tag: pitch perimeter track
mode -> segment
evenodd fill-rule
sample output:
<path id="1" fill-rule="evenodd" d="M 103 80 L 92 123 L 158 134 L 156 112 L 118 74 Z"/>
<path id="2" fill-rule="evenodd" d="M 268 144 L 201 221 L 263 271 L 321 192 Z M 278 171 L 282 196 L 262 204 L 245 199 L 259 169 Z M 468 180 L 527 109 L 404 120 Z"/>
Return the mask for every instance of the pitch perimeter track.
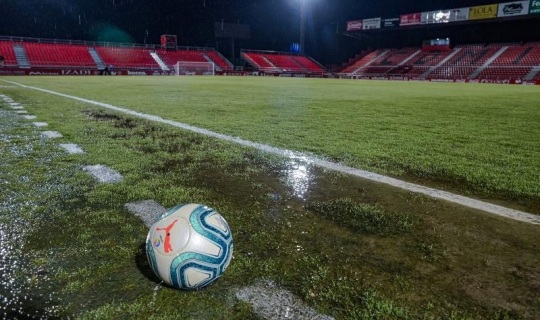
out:
<path id="1" fill-rule="evenodd" d="M 59 96 L 98 106 L 152 121 L 169 125 L 186 130 L 223 140 L 254 148 L 261 151 L 294 159 L 303 160 L 323 168 L 340 172 L 410 191 L 426 195 L 435 198 L 444 200 L 464 206 L 519 221 L 540 225 L 540 216 L 535 215 L 467 197 L 452 193 L 415 184 L 367 171 L 346 166 L 311 156 L 307 154 L 279 148 L 235 137 L 222 134 L 175 121 L 164 119 L 158 116 L 151 115 L 112 105 L 36 87 L 29 86 L 6 80 L 2 81 L 21 87 Z"/>

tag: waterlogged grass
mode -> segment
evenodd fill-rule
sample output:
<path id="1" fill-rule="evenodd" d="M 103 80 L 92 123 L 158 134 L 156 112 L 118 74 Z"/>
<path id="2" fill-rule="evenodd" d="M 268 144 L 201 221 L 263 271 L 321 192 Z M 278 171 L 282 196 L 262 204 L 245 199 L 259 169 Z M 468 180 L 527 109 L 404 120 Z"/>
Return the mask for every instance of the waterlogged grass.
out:
<path id="1" fill-rule="evenodd" d="M 25 89 L 2 88 L 1 92 L 24 104 L 28 111 L 49 124 L 47 129 L 60 131 L 65 137 L 49 143 L 47 149 L 31 148 L 22 161 L 10 161 L 4 184 L 22 191 L 16 203 L 41 203 L 35 211 L 18 210 L 22 219 L 34 225 L 24 237 L 24 248 L 34 270 L 43 270 L 54 285 L 60 316 L 87 319 L 147 318 L 152 319 L 257 319 L 250 305 L 235 299 L 235 290 L 263 279 L 270 279 L 293 293 L 319 312 L 341 319 L 535 319 L 540 317 L 540 264 L 538 227 L 496 217 L 452 204 L 305 165 L 305 192 L 299 194 L 294 179 L 299 177 L 291 160 L 263 154 L 258 151 L 90 106 L 86 104 Z M 124 203 L 153 198 L 168 208 L 181 202 L 200 202 L 216 208 L 227 220 L 233 231 L 235 246 L 234 259 L 223 277 L 208 289 L 195 292 L 182 292 L 161 286 L 147 264 L 143 245 L 147 231 L 142 222 L 123 210 Z M 125 177 L 120 184 L 99 184 L 81 170 L 81 165 L 107 164 Z M 25 150 L 25 136 L 36 135 L 36 129 L 26 126 L 17 129 L 18 140 L 6 142 L 16 150 Z M 86 151 L 84 155 L 67 155 L 56 150 L 53 143 L 76 142 Z M 47 188 L 23 181 L 44 181 Z"/>
<path id="2" fill-rule="evenodd" d="M 308 209 L 327 218 L 336 223 L 350 228 L 354 231 L 361 233 L 372 234 L 387 235 L 398 234 L 410 230 L 413 223 L 413 218 L 409 215 L 389 214 L 377 206 L 366 204 L 357 204 L 349 198 L 339 199 L 324 203 L 315 202 L 307 206 Z"/>
<path id="3" fill-rule="evenodd" d="M 540 134 L 540 89 L 535 86 L 517 86 L 391 82 L 308 79 L 205 77 L 124 77 L 32 78 L 6 78 L 23 83 L 112 104 L 275 146 L 308 152 L 355 167 L 392 175 L 449 190 L 504 201 L 508 205 L 536 213 L 540 212 L 540 149 L 538 138 Z"/>

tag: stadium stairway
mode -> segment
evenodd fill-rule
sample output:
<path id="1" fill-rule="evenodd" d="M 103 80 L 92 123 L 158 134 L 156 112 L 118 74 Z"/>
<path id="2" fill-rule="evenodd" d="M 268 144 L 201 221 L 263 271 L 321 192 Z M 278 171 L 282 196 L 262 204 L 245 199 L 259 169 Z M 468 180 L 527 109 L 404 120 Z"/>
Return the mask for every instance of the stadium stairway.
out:
<path id="1" fill-rule="evenodd" d="M 90 55 L 94 61 L 99 70 L 103 70 L 105 67 L 105 65 L 103 61 L 96 50 L 92 47 L 88 47 L 88 51 Z"/>
<path id="2" fill-rule="evenodd" d="M 153 58 L 163 71 L 168 71 L 170 70 L 164 62 L 155 51 L 151 51 L 150 54 L 152 58 Z"/>
<path id="3" fill-rule="evenodd" d="M 359 73 L 364 69 L 372 64 L 376 61 L 380 59 L 384 56 L 390 52 L 390 50 L 385 50 L 380 53 L 381 54 L 376 55 L 373 59 L 369 60 L 365 65 L 361 66 L 349 74 L 352 75 L 356 75 Z"/>
<path id="4" fill-rule="evenodd" d="M 540 72 L 540 66 L 536 66 L 538 67 L 533 67 L 531 71 L 523 78 L 525 81 L 529 81 L 535 79 L 535 78 Z"/>
<path id="5" fill-rule="evenodd" d="M 430 68 L 424 73 L 420 76 L 423 78 L 425 78 L 429 76 L 432 72 L 438 68 L 443 66 L 448 61 L 454 57 L 456 55 L 463 49 L 461 48 L 455 48 L 453 52 L 444 59 L 437 64 L 437 65 Z"/>
<path id="6" fill-rule="evenodd" d="M 221 67 L 214 61 L 210 58 L 206 52 L 203 52 L 202 54 L 203 56 L 208 62 L 213 63 L 214 63 L 214 67 L 216 70 L 217 71 L 223 71 Z"/>
<path id="7" fill-rule="evenodd" d="M 498 50 L 495 54 L 485 61 L 485 63 L 473 72 L 468 78 L 470 79 L 474 79 L 478 77 L 487 67 L 501 55 L 508 49 L 508 46 L 504 46 Z"/>
<path id="8" fill-rule="evenodd" d="M 30 64 L 29 59 L 25 50 L 22 44 L 14 44 L 13 47 L 17 61 L 18 64 L 20 68 L 30 68 Z"/>
<path id="9" fill-rule="evenodd" d="M 409 61 L 411 60 L 419 54 L 421 53 L 421 51 L 419 48 L 418 50 L 413 53 L 413 54 L 406 58 L 397 65 L 400 66 L 404 65 Z"/>

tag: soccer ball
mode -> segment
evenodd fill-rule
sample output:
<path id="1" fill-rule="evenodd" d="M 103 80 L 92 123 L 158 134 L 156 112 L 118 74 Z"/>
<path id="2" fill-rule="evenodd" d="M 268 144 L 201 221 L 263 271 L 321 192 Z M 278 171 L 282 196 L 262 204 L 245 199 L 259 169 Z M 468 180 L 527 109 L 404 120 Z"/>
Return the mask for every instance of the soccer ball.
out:
<path id="1" fill-rule="evenodd" d="M 187 204 L 174 207 L 165 212 L 151 227 L 146 240 L 147 257 L 150 265 L 155 274 L 164 282 L 173 287 L 188 290 L 198 290 L 216 281 L 223 273 L 231 261 L 233 250 L 233 242 L 230 229 L 224 218 L 213 209 L 199 204 Z"/>

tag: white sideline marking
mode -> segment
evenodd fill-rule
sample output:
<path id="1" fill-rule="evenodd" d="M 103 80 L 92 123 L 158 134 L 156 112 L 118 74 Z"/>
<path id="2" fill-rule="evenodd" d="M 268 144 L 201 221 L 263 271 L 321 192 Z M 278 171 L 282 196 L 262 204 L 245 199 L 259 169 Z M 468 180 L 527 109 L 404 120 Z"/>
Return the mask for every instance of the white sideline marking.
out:
<path id="1" fill-rule="evenodd" d="M 88 172 L 98 180 L 98 182 L 105 183 L 117 183 L 122 181 L 123 179 L 122 175 L 118 172 L 106 166 L 102 165 L 94 165 L 92 166 L 87 166 L 83 167 L 83 170 Z"/>
<path id="2" fill-rule="evenodd" d="M 236 298 L 240 300 L 251 304 L 255 313 L 264 319 L 273 320 L 287 319 L 304 320 L 334 320 L 334 318 L 323 314 L 318 313 L 289 291 L 279 287 L 273 282 L 269 280 L 258 280 L 252 285 L 238 289 L 235 293 Z"/>
<path id="3" fill-rule="evenodd" d="M 43 136 L 43 137 L 51 139 L 62 138 L 63 136 L 62 134 L 56 131 L 45 131 L 40 134 Z"/>
<path id="4" fill-rule="evenodd" d="M 1 80 L 21 87 L 35 90 L 83 102 L 95 105 L 148 120 L 166 124 L 179 128 L 223 140 L 254 148 L 269 153 L 296 159 L 300 159 L 314 164 L 320 167 L 356 176 L 362 178 L 396 187 L 421 194 L 455 203 L 471 208 L 476 209 L 500 216 L 524 222 L 540 225 L 540 215 L 535 215 L 459 195 L 403 181 L 371 172 L 342 165 L 318 158 L 299 152 L 283 149 L 230 136 L 178 122 L 164 119 L 158 116 L 151 115 L 104 103 L 61 93 L 36 87 L 28 86 L 14 82 Z"/>
<path id="5" fill-rule="evenodd" d="M 83 154 L 84 152 L 82 148 L 79 145 L 70 143 L 65 143 L 67 144 L 60 144 L 59 146 L 64 149 L 67 153 L 72 154 Z"/>

